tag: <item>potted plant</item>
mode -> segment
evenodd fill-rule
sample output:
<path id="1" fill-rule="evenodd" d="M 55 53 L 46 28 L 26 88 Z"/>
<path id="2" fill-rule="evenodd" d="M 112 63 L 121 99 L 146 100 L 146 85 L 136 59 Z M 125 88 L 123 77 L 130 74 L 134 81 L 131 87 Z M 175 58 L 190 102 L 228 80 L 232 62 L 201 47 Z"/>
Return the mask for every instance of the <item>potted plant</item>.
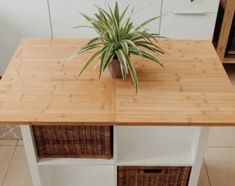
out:
<path id="1" fill-rule="evenodd" d="M 94 29 L 98 33 L 98 37 L 92 39 L 84 46 L 76 50 L 74 54 L 69 57 L 68 62 L 81 53 L 97 48 L 97 50 L 88 60 L 82 69 L 79 75 L 81 75 L 86 68 L 95 58 L 100 57 L 99 77 L 108 68 L 113 78 L 121 78 L 126 79 L 128 73 L 130 74 L 137 91 L 138 85 L 138 79 L 136 71 L 133 63 L 131 59 L 131 55 L 135 55 L 141 57 L 146 58 L 157 63 L 162 66 L 163 66 L 160 62 L 151 52 L 165 53 L 157 44 L 157 38 L 160 38 L 159 34 L 151 33 L 146 29 L 144 27 L 151 22 L 159 18 L 160 17 L 155 17 L 147 20 L 137 26 L 133 25 L 132 18 L 134 10 L 129 11 L 129 5 L 120 13 L 119 8 L 117 1 L 115 7 L 112 11 L 109 5 L 109 12 L 97 6 L 98 12 L 92 17 L 82 14 L 87 21 L 89 22 L 91 26 L 79 26 L 74 28 L 86 27 Z"/>

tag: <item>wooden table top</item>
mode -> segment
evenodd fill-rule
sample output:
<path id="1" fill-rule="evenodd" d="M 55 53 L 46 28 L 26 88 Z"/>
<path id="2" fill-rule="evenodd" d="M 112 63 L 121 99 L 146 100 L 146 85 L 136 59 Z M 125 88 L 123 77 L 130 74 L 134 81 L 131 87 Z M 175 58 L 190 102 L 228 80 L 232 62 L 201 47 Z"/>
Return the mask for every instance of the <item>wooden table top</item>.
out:
<path id="1" fill-rule="evenodd" d="M 104 73 L 99 81 L 98 78 L 98 69 L 95 69 L 96 62 L 87 69 L 81 77 L 78 77 L 78 73 L 91 52 L 82 54 L 76 59 L 69 63 L 64 65 L 64 62 L 67 58 L 76 48 L 85 44 L 87 40 L 44 39 L 31 38 L 22 40 L 22 41 L 10 63 L 0 83 L 0 123 L 25 124 L 76 124 L 117 125 L 194 125 L 204 126 L 221 125 L 235 125 L 235 93 L 212 44 L 208 41 L 196 41 L 164 40 L 160 41 L 160 44 L 167 54 L 158 56 L 166 68 L 162 68 L 155 63 L 145 59 L 132 57 L 132 60 L 135 64 L 139 79 L 139 88 L 137 95 L 135 89 L 131 82 L 130 78 L 125 81 L 118 79 L 111 79 L 108 73 Z"/>

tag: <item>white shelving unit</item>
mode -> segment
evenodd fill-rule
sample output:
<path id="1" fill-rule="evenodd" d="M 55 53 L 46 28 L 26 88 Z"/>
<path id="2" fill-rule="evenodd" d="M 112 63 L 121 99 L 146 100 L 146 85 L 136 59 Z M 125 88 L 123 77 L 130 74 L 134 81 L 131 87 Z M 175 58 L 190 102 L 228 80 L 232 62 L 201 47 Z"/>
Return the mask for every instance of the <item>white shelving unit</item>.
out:
<path id="1" fill-rule="evenodd" d="M 35 148 L 30 127 L 25 125 L 20 128 L 22 128 L 23 136 L 25 142 L 26 152 L 34 184 L 34 186 L 92 186 L 117 186 L 117 166 L 191 166 L 192 168 L 189 184 L 191 186 L 196 186 L 200 171 L 205 145 L 207 141 L 207 136 L 208 128 L 204 127 L 182 127 L 178 126 L 174 127 L 147 126 L 114 126 L 114 154 L 113 159 L 109 160 L 93 159 L 46 159 L 38 160 L 35 152 Z"/>

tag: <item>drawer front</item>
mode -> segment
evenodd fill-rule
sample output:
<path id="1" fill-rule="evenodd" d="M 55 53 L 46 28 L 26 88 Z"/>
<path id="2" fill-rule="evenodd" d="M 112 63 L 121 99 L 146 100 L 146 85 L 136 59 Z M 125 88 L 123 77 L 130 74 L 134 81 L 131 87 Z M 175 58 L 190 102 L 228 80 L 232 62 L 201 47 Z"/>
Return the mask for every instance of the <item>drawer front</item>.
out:
<path id="1" fill-rule="evenodd" d="M 133 0 L 118 0 L 118 3 L 120 7 L 120 10 L 123 10 L 126 6 L 130 5 L 130 10 L 134 7 L 136 12 L 133 17 L 133 22 L 134 20 L 135 25 L 137 25 L 153 17 L 160 16 L 161 10 L 161 0 L 137 0 L 139 1 Z M 159 33 L 159 27 L 160 19 L 158 19 L 147 25 L 146 26 L 150 31 L 155 33 Z M 112 8 L 114 6 L 116 1 L 114 0 L 106 0 L 106 4 L 108 7 L 108 3 Z"/>
<path id="2" fill-rule="evenodd" d="M 103 7 L 105 6 L 105 0 L 96 0 L 88 1 L 90 0 L 83 1 L 85 0 L 49 0 L 50 2 L 50 7 L 52 23 L 53 32 L 53 36 L 56 38 L 60 37 L 67 38 L 87 38 L 95 36 L 97 34 L 92 29 L 86 28 L 72 29 L 73 27 L 86 24 L 87 22 L 80 13 L 81 12 L 92 16 L 97 10 L 98 9 L 94 6 L 97 5 Z"/>
<path id="3" fill-rule="evenodd" d="M 191 168 L 189 167 L 141 167 L 135 166 L 137 167 L 118 167 L 118 186 L 158 186 L 156 185 L 163 186 L 187 186 L 188 184 L 189 177 Z"/>
<path id="4" fill-rule="evenodd" d="M 196 12 L 198 13 L 192 12 L 179 12 L 175 13 L 172 13 L 162 16 L 161 29 L 160 35 L 175 39 L 201 39 L 212 40 L 215 24 L 217 15 L 216 13 Z"/>
<path id="5" fill-rule="evenodd" d="M 162 7 L 163 9 L 163 14 L 170 13 L 168 12 L 181 11 L 196 11 L 213 12 L 217 12 L 218 10 L 219 4 L 219 0 L 173 0 L 175 1 L 169 0 L 164 0 L 163 3 Z"/>
<path id="6" fill-rule="evenodd" d="M 68 126 L 70 125 L 62 126 L 57 126 L 53 125 L 47 126 L 40 126 L 34 125 L 36 126 L 32 126 L 37 152 L 39 158 L 91 158 L 112 159 L 112 148 L 113 142 L 112 136 L 113 130 L 111 126 Z"/>

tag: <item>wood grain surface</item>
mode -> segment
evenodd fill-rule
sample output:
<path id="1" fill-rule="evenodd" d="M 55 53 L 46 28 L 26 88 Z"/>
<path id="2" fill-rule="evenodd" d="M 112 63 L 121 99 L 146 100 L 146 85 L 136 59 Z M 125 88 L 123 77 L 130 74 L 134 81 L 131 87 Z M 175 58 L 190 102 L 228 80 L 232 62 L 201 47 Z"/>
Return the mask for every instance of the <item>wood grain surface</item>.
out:
<path id="1" fill-rule="evenodd" d="M 221 5 L 224 9 L 224 13 L 223 22 L 221 28 L 220 34 L 217 46 L 217 52 L 221 60 L 221 61 L 226 62 L 230 62 L 231 64 L 231 60 L 230 59 L 226 59 L 225 56 L 226 50 L 228 43 L 230 32 L 233 24 L 233 20 L 235 11 L 235 0 L 221 0 L 220 3 Z"/>
<path id="2" fill-rule="evenodd" d="M 100 80 L 98 78 L 98 73 L 99 69 L 95 67 L 99 61 L 99 58 L 86 70 L 82 76 L 78 77 L 79 72 L 86 60 L 93 51 L 82 54 L 71 62 L 67 64 L 64 63 L 68 57 L 76 48 L 81 46 L 87 42 L 87 40 L 56 39 L 52 40 L 36 38 L 29 38 L 23 40 L 12 59 L 0 82 L 0 123 L 31 124 L 81 124 L 88 125 L 92 124 L 99 125 L 209 125 L 235 125 L 235 93 L 212 44 L 208 41 L 197 41 L 163 40 L 159 43 L 167 54 L 158 56 L 163 63 L 165 68 L 145 59 L 132 57 L 131 59 L 135 64 L 139 79 L 139 89 L 137 95 L 131 81 L 130 77 L 125 81 L 118 79 L 111 79 L 108 72 L 104 72 Z"/>

